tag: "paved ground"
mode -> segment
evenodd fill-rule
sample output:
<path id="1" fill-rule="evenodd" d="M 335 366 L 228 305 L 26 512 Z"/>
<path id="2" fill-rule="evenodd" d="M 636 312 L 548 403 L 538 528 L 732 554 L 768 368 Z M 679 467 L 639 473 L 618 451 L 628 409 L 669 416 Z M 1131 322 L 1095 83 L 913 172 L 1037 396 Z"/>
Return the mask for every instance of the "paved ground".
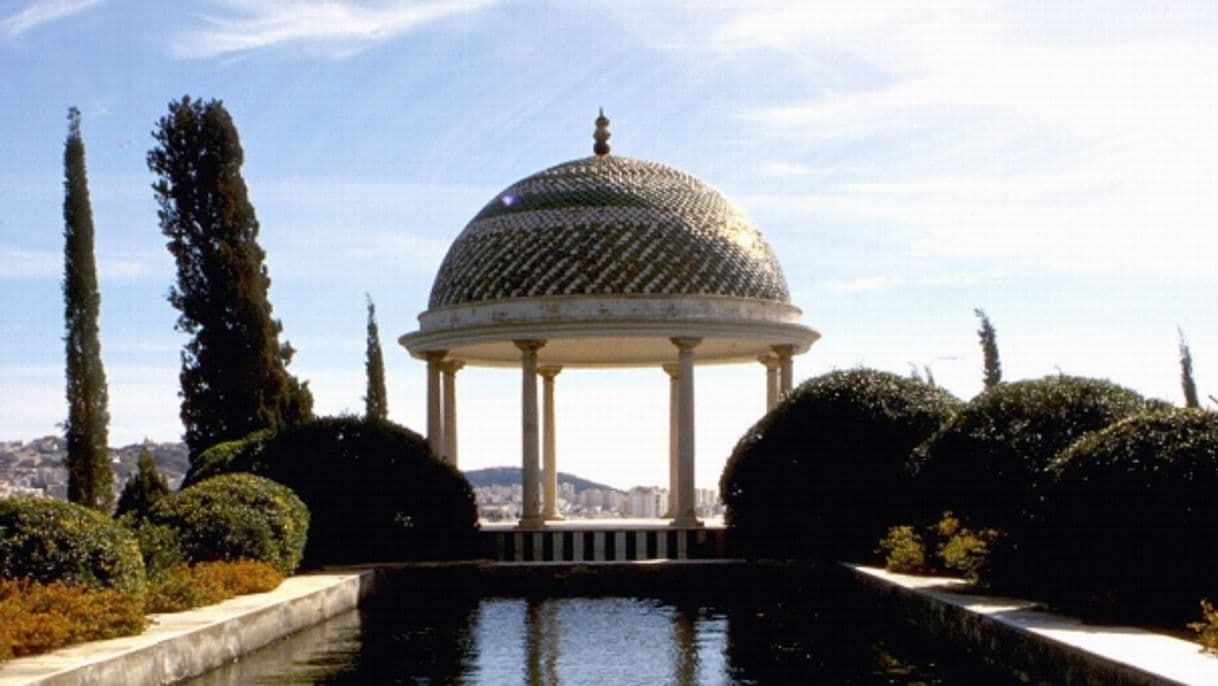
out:
<path id="1" fill-rule="evenodd" d="M 287 579 L 274 591 L 237 597 L 212 606 L 179 613 L 152 615 L 149 627 L 141 635 L 76 645 L 48 653 L 0 663 L 0 686 L 76 684 L 165 684 L 202 673 L 291 632 L 319 622 L 356 605 L 360 594 L 360 573 L 298 575 Z"/>
<path id="2" fill-rule="evenodd" d="M 1024 600 L 977 595 L 958 592 L 965 584 L 961 581 L 893 574 L 876 568 L 856 567 L 858 571 L 903 587 L 917 590 L 939 600 L 1028 633 L 1070 646 L 1087 653 L 1180 683 L 1213 686 L 1218 685 L 1218 655 L 1204 653 L 1197 643 L 1136 628 L 1084 624 L 1080 620 L 1043 611 L 1036 603 Z"/>

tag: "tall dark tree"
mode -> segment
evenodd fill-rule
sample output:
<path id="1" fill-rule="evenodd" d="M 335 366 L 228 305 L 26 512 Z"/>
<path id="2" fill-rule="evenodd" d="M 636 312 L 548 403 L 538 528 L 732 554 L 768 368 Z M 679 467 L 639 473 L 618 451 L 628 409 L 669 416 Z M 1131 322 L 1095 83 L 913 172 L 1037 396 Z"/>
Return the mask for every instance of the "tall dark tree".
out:
<path id="1" fill-rule="evenodd" d="M 984 310 L 978 308 L 974 310 L 974 314 L 980 319 L 981 327 L 978 332 L 984 359 L 984 371 L 983 378 L 984 388 L 988 390 L 998 385 L 1001 381 L 1002 372 L 996 338 L 996 332 Z"/>
<path id="2" fill-rule="evenodd" d="M 129 513 L 133 513 L 141 517 L 146 516 L 153 504 L 169 493 L 169 489 L 166 478 L 158 471 L 153 456 L 146 447 L 142 447 L 137 459 L 137 471 L 129 477 L 118 499 L 115 515 L 119 516 Z"/>
<path id="3" fill-rule="evenodd" d="M 85 165 L 85 152 L 80 130 L 80 111 L 73 107 L 68 113 L 69 129 L 65 145 L 64 256 L 65 274 L 63 284 L 65 303 L 66 392 L 68 415 L 65 427 L 67 448 L 68 496 L 70 501 L 107 512 L 113 503 L 112 475 L 108 453 L 108 390 L 101 354 L 98 323 L 100 304 L 94 248 L 94 231 Z"/>
<path id="4" fill-rule="evenodd" d="M 160 119 L 153 135 L 158 144 L 147 155 L 148 168 L 160 178 L 152 185 L 159 205 L 160 226 L 177 264 L 177 281 L 168 299 L 180 313 L 176 328 L 192 336 L 182 352 L 181 387 L 181 415 L 185 428 L 185 440 L 193 456 L 217 442 L 241 438 L 258 429 L 276 429 L 308 420 L 312 413 L 312 397 L 307 386 L 286 371 L 294 351 L 288 343 L 279 344 L 280 322 L 272 318 L 267 293 L 271 283 L 258 240 L 259 225 L 240 171 L 244 155 L 233 120 L 220 101 L 193 100 L 188 96 L 169 104 L 169 114 Z"/>
<path id="5" fill-rule="evenodd" d="M 1186 407 L 1193 408 L 1200 407 L 1198 394 L 1193 374 L 1191 353 L 1182 329 L 1178 328 L 1178 345 L 1180 358 L 1181 376 L 1181 381 Z"/>
<path id="6" fill-rule="evenodd" d="M 375 314 L 375 306 L 370 296 L 366 293 L 367 305 L 367 333 L 366 356 L 367 392 L 365 399 L 366 410 L 365 414 L 367 419 L 374 420 L 386 420 L 388 416 L 387 395 L 383 357 Z"/>

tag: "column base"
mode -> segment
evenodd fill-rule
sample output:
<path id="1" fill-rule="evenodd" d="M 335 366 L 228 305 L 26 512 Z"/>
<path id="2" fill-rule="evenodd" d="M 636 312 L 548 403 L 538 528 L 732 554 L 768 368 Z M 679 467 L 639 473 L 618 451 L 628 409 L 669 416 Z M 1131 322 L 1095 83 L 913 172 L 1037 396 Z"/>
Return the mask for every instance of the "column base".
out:
<path id="1" fill-rule="evenodd" d="M 545 528 L 545 522 L 540 516 L 521 518 L 516 529 L 523 530 L 539 530 Z"/>
<path id="2" fill-rule="evenodd" d="M 565 516 L 558 513 L 551 514 L 543 514 L 543 521 L 561 521 L 566 519 Z"/>
<path id="3" fill-rule="evenodd" d="M 674 517 L 669 526 L 672 528 L 702 528 L 705 526 L 704 522 L 698 519 L 693 515 L 688 515 L 683 517 Z"/>

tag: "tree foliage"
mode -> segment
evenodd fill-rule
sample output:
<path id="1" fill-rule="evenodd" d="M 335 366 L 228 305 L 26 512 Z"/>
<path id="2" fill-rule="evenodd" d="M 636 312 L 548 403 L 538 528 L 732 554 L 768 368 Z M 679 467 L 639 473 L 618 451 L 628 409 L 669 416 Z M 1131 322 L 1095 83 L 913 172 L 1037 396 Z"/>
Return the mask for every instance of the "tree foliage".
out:
<path id="1" fill-rule="evenodd" d="M 985 389 L 989 389 L 998 385 L 1001 381 L 1002 374 L 996 338 L 996 332 L 984 310 L 978 308 L 974 310 L 974 314 L 980 319 L 981 327 L 978 332 L 984 360 L 983 384 Z"/>
<path id="2" fill-rule="evenodd" d="M 1128 415 L 1147 409 L 1149 405 L 1138 393 L 1106 380 L 1065 376 L 1050 376 L 1040 379 L 1001 384 L 974 398 L 949 422 L 915 450 L 913 460 L 926 510 L 918 514 L 925 518 L 936 518 L 945 510 L 951 510 L 974 525 L 998 528 L 1012 534 L 1037 517 L 1036 505 L 1042 501 L 1049 477 L 1045 471 L 1052 457 L 1086 432 L 1098 430 Z"/>
<path id="3" fill-rule="evenodd" d="M 1178 328 L 1178 343 L 1180 359 L 1182 389 L 1185 401 L 1185 407 L 1192 408 L 1199 408 L 1200 404 L 1197 390 L 1193 374 L 1191 352 L 1182 330 Z"/>
<path id="4" fill-rule="evenodd" d="M 1218 434 L 1218 414 L 1197 409 L 1166 408 L 1134 415 L 1082 438 L 1054 459 L 1050 467 L 1057 478 L 1056 491 L 1048 509 L 1053 537 L 1048 541 L 1041 564 L 1054 570 L 1054 583 L 1049 588 L 1070 589 L 1066 596 L 1086 605 L 1109 604 L 1106 608 L 1143 621 L 1147 614 L 1168 612 L 1182 618 L 1194 611 L 1198 599 L 1214 594 L 1214 554 L 1218 547 Z"/>
<path id="5" fill-rule="evenodd" d="M 180 379 L 185 440 L 193 456 L 217 442 L 239 438 L 262 428 L 276 429 L 310 419 L 313 400 L 308 388 L 285 370 L 294 352 L 289 343 L 279 344 L 280 322 L 272 318 L 267 293 L 270 281 L 258 240 L 259 225 L 240 171 L 244 156 L 235 125 L 221 102 L 193 100 L 188 96 L 169 104 L 169 114 L 160 119 L 153 135 L 158 145 L 147 153 L 148 168 L 159 177 L 153 186 L 158 203 L 160 224 L 177 265 L 177 281 L 168 299 L 180 313 L 176 329 L 193 336 L 183 349 Z"/>
<path id="6" fill-rule="evenodd" d="M 388 416 L 388 406 L 384 364 L 375 312 L 375 306 L 370 296 L 366 294 L 367 302 L 367 326 L 366 359 L 367 391 L 365 398 L 365 418 L 369 420 L 386 420 Z"/>
<path id="7" fill-rule="evenodd" d="M 270 478 L 293 489 L 308 506 L 313 517 L 304 564 L 347 564 L 386 560 L 442 558 L 468 556 L 476 543 L 477 513 L 473 490 L 460 472 L 434 457 L 422 436 L 394 423 L 341 417 L 319 419 L 272 434 L 260 434 L 242 443 L 218 445 L 199 456 L 184 480 L 186 486 L 220 473 L 247 472 Z"/>
<path id="8" fill-rule="evenodd" d="M 85 164 L 85 152 L 80 130 L 80 111 L 73 107 L 69 111 L 69 131 L 65 145 L 64 256 L 65 274 L 62 288 L 65 301 L 66 392 L 68 415 L 65 423 L 69 501 L 107 512 L 113 503 L 112 476 L 108 452 L 108 390 L 101 354 L 98 326 L 100 303 L 94 249 L 94 230 Z"/>
<path id="9" fill-rule="evenodd" d="M 141 449 L 137 461 L 137 471 L 126 482 L 118 500 L 115 514 L 116 518 L 130 512 L 139 517 L 145 516 L 153 505 L 170 492 L 166 479 L 157 469 L 153 457 L 146 447 Z"/>
<path id="10" fill-rule="evenodd" d="M 750 429 L 738 442 L 720 479 L 720 490 L 727 507 L 729 534 L 742 553 L 753 556 L 828 557 L 835 559 L 866 559 L 889 526 L 906 520 L 911 495 L 905 467 L 911 449 L 929 436 L 961 406 L 960 401 L 946 391 L 916 380 L 866 368 L 833 372 L 808 380 Z"/>

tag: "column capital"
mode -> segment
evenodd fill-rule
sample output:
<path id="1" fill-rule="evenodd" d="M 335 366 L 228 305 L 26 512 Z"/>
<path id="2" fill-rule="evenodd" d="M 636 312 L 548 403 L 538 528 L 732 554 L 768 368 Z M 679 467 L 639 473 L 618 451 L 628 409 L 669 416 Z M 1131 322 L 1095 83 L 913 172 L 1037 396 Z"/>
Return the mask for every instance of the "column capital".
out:
<path id="1" fill-rule="evenodd" d="M 448 354 L 448 350 L 434 350 L 430 351 L 423 352 L 423 357 L 429 364 L 441 362 Z"/>
<path id="2" fill-rule="evenodd" d="M 795 346 L 788 344 L 781 344 L 779 345 L 772 345 L 771 348 L 780 360 L 784 358 L 790 358 L 794 353 Z"/>
<path id="3" fill-rule="evenodd" d="M 704 340 L 700 337 L 674 337 L 669 339 L 680 351 L 691 351 Z"/>
<path id="4" fill-rule="evenodd" d="M 679 378 L 680 366 L 678 363 L 666 363 L 661 365 L 662 370 L 672 379 L 675 380 Z"/>
<path id="5" fill-rule="evenodd" d="M 555 377 L 562 371 L 563 367 L 559 365 L 547 365 L 538 367 L 537 372 L 542 377 L 547 380 L 551 380 Z"/>
<path id="6" fill-rule="evenodd" d="M 775 371 L 779 369 L 781 364 L 780 358 L 775 354 L 764 354 L 757 358 L 760 363 L 765 366 L 766 369 L 770 371 Z"/>
<path id="7" fill-rule="evenodd" d="M 441 371 L 447 374 L 454 374 L 464 368 L 466 362 L 456 359 L 449 359 L 441 362 L 439 366 Z"/>
<path id="8" fill-rule="evenodd" d="M 546 345 L 546 341 L 538 339 L 524 339 L 522 340 L 513 340 L 514 345 L 523 352 L 525 353 L 538 351 Z"/>

